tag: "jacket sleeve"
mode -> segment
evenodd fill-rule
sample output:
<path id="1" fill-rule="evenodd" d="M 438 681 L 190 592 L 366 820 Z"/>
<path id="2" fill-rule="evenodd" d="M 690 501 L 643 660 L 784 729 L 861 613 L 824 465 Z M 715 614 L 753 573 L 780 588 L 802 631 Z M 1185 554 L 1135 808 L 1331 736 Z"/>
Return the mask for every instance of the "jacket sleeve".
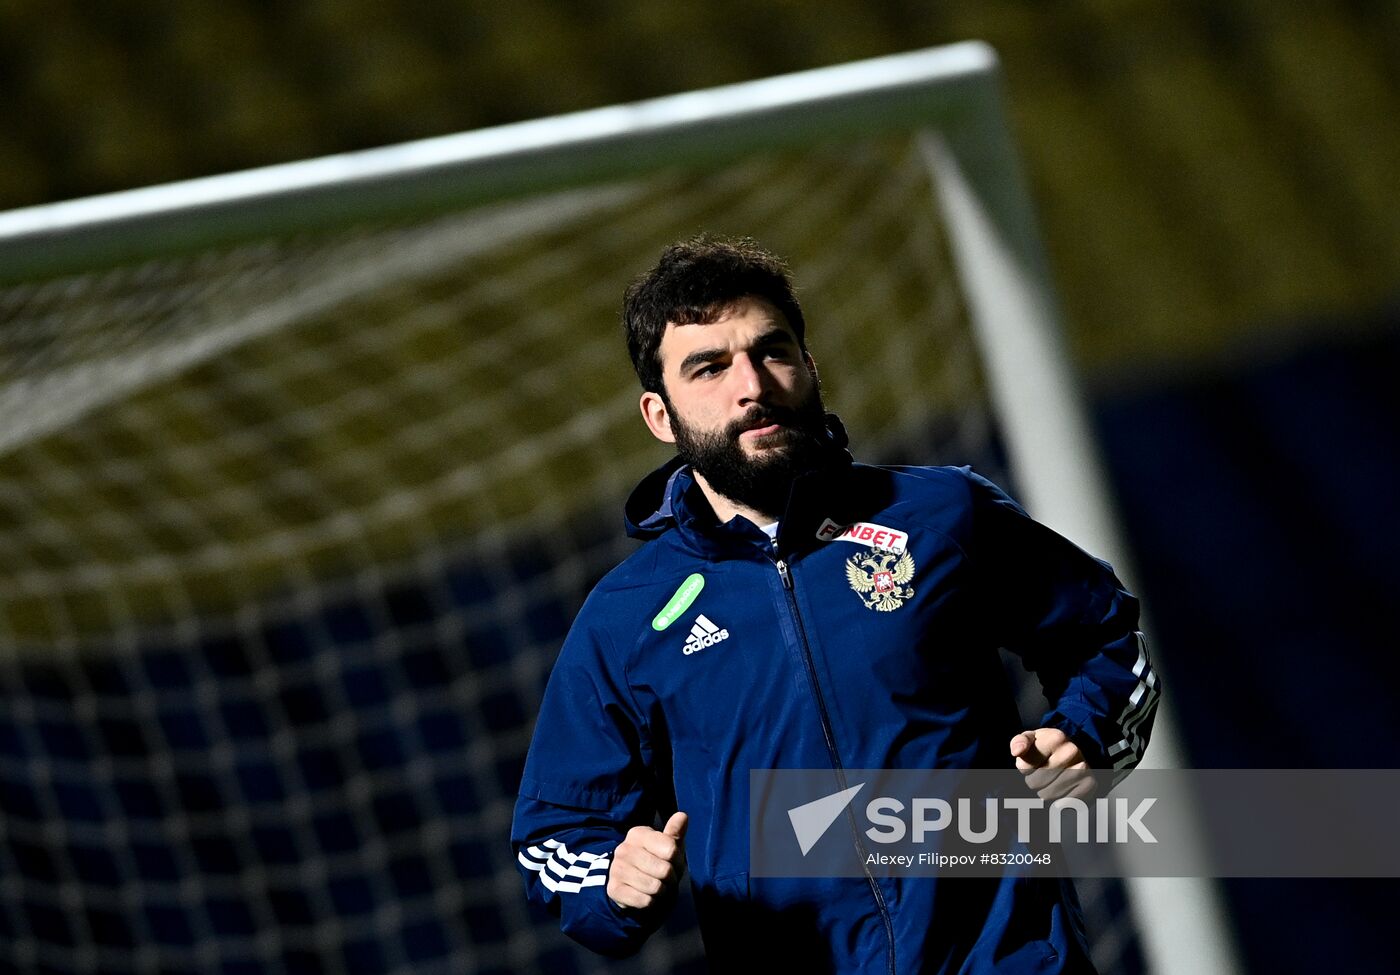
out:
<path id="1" fill-rule="evenodd" d="M 1092 768 L 1113 771 L 1115 783 L 1139 763 L 1147 745 L 1161 688 L 1138 623 L 1139 601 L 1123 588 L 1109 564 L 1095 558 L 1034 519 L 994 484 L 969 471 L 973 496 L 970 558 L 984 603 L 984 619 L 991 620 L 998 644 L 1017 654 L 1039 678 L 1051 709 L 1041 718 L 1041 726 L 1059 728 L 1077 743 Z"/>
<path id="2" fill-rule="evenodd" d="M 617 908 L 607 896 L 606 887 L 613 851 L 633 825 L 653 825 L 656 812 L 647 785 L 650 750 L 643 723 L 607 634 L 594 628 L 589 621 L 596 618 L 591 597 L 571 629 L 549 679 L 527 758 L 514 812 L 511 840 L 529 900 L 559 919 L 562 932 L 594 951 L 614 958 L 633 954 L 664 919 L 667 904 L 644 911 Z"/>

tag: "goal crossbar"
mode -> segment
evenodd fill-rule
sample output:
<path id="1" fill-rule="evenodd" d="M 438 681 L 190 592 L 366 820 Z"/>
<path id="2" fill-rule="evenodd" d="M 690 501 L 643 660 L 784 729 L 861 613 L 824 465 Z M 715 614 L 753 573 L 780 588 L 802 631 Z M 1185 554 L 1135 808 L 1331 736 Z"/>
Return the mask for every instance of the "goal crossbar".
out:
<path id="1" fill-rule="evenodd" d="M 995 52 L 983 42 L 969 42 L 384 147 L 15 210 L 0 215 L 0 282 L 56 276 L 288 233 L 302 233 L 364 222 L 400 219 L 514 197 L 536 191 L 628 178 L 682 158 L 689 165 L 723 162 L 752 152 L 916 126 L 921 119 L 946 129 L 958 118 L 987 117 L 977 110 L 996 96 L 998 64 Z"/>

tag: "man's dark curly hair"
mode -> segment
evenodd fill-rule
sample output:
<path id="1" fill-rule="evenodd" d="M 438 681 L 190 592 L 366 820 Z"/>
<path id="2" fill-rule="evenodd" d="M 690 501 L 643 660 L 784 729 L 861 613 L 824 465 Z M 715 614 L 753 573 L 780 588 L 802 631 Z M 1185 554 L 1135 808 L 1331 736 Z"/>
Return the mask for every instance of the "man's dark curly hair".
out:
<path id="1" fill-rule="evenodd" d="M 667 246 L 655 267 L 636 279 L 625 292 L 622 316 L 630 358 L 644 390 L 665 395 L 659 349 L 667 324 L 707 324 L 716 321 L 742 297 L 764 298 L 781 311 L 794 332 L 800 346 L 805 352 L 804 321 L 786 263 L 747 237 L 733 238 L 701 235 Z"/>

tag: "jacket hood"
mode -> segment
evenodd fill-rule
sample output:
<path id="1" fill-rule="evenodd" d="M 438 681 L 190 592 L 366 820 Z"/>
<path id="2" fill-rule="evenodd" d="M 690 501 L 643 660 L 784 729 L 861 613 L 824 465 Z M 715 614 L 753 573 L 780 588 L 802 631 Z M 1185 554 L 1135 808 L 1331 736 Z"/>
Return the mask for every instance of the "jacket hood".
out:
<path id="1" fill-rule="evenodd" d="M 645 477 L 632 492 L 625 506 L 624 517 L 627 534 L 632 537 L 647 540 L 657 537 L 676 525 L 688 514 L 695 514 L 686 510 L 686 494 L 695 483 L 690 467 L 679 457 L 673 457 Z M 832 464 L 844 466 L 853 462 L 848 448 L 849 438 L 842 422 L 835 413 L 825 413 L 825 426 Z"/>

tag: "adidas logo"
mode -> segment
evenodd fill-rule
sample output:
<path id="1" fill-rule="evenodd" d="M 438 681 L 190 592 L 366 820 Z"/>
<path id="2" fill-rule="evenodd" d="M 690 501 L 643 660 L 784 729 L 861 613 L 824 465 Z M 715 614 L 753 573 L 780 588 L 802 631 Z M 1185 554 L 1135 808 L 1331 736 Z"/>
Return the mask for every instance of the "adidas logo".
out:
<path id="1" fill-rule="evenodd" d="M 704 615 L 702 614 L 697 617 L 685 642 L 683 653 L 689 655 L 709 647 L 729 638 L 729 631 L 718 627 Z"/>

